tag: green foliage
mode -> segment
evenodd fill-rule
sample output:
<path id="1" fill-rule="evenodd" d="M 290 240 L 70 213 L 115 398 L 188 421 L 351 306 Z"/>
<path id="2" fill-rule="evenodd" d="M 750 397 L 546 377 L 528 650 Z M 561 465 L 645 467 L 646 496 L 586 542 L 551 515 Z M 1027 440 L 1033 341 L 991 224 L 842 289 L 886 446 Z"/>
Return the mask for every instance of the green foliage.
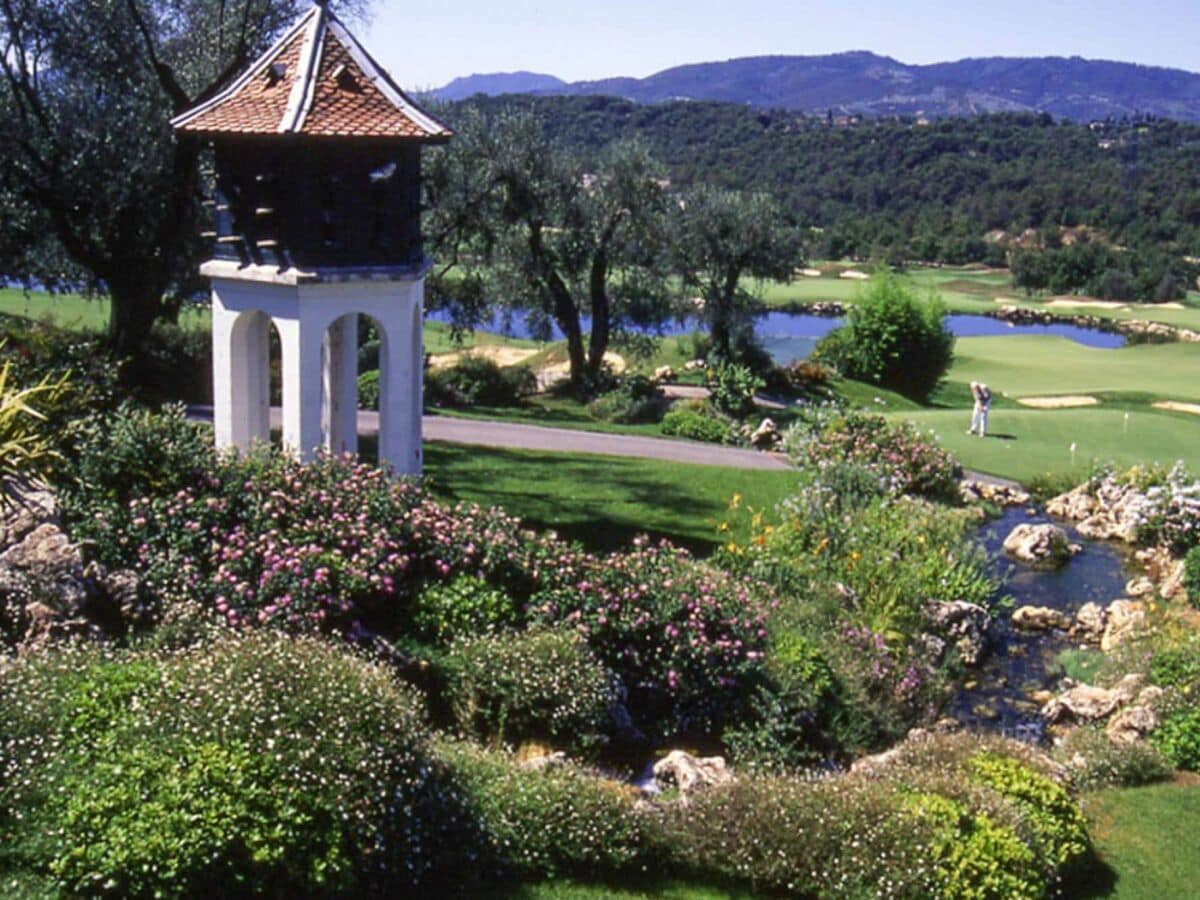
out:
<path id="1" fill-rule="evenodd" d="M 730 428 L 726 422 L 703 412 L 686 408 L 679 408 L 668 411 L 663 417 L 661 429 L 664 434 L 676 436 L 709 443 L 723 443 L 729 438 Z"/>
<path id="2" fill-rule="evenodd" d="M 646 837 L 647 819 L 633 808 L 633 792 L 613 782 L 606 782 L 570 766 L 549 766 L 539 771 L 523 770 L 508 754 L 480 749 L 469 744 L 444 742 L 437 747 L 438 757 L 450 767 L 472 815 L 477 818 L 488 851 L 500 869 L 527 878 L 551 878 L 564 876 L 611 875 L 635 870 L 647 855 Z M 494 886 L 494 873 L 478 873 Z"/>
<path id="3" fill-rule="evenodd" d="M 1189 602 L 1195 607 L 1200 608 L 1200 544 L 1190 549 L 1184 559 L 1183 585 L 1186 591 Z"/>
<path id="4" fill-rule="evenodd" d="M 1200 708 L 1193 704 L 1180 708 L 1168 715 L 1159 727 L 1151 736 L 1151 741 L 1173 765 L 1179 768 L 1195 772 L 1200 771 Z"/>
<path id="5" fill-rule="evenodd" d="M 921 300 L 896 274 L 883 270 L 877 272 L 848 313 L 846 325 L 821 340 L 814 352 L 814 359 L 832 366 L 848 378 L 881 386 L 918 401 L 927 401 L 944 378 L 953 359 L 954 337 L 943 323 L 944 307 L 936 296 Z"/>
<path id="6" fill-rule="evenodd" d="M 42 431 L 40 425 L 46 417 L 35 407 L 43 400 L 53 404 L 55 396 L 70 389 L 65 379 L 55 382 L 44 380 L 32 386 L 22 387 L 12 381 L 12 364 L 6 361 L 0 369 L 0 480 L 24 484 L 43 481 L 50 477 L 59 457 L 49 439 Z M 0 493 L 0 506 L 9 501 L 7 494 Z"/>
<path id="7" fill-rule="evenodd" d="M 139 395 L 150 401 L 170 401 L 194 404 L 211 404 L 213 388 L 212 375 L 212 336 L 209 328 L 182 328 L 177 325 L 160 322 L 156 324 L 143 344 L 136 369 L 139 382 Z"/>
<path id="8" fill-rule="evenodd" d="M 358 375 L 357 384 L 359 406 L 364 409 L 378 410 L 380 401 L 380 371 L 375 368 Z"/>
<path id="9" fill-rule="evenodd" d="M 1092 790 L 1108 787 L 1135 787 L 1169 779 L 1172 774 L 1171 766 L 1161 753 L 1151 744 L 1141 741 L 1131 743 L 1115 742 L 1100 727 L 1080 727 L 1068 734 L 1061 748 L 1061 756 L 1070 767 L 1072 785 L 1081 790 Z"/>
<path id="10" fill-rule="evenodd" d="M 224 637 L 188 650 L 117 654 L 80 646 L 26 657 L 10 666 L 0 684 L 0 710 L 6 723 L 0 757 L 7 778 L 0 788 L 0 829 L 7 835 L 3 864 L 47 874 L 66 892 L 120 896 L 193 896 L 203 893 L 317 895 L 392 892 L 430 881 L 439 863 L 439 835 L 452 824 L 457 801 L 428 763 L 425 733 L 416 696 L 398 688 L 388 672 L 319 641 L 260 634 Z"/>
<path id="11" fill-rule="evenodd" d="M 715 179 L 686 193 L 680 204 L 680 211 L 671 219 L 673 263 L 686 288 L 698 291 L 704 303 L 701 313 L 709 329 L 712 357 L 729 362 L 744 362 L 759 356 L 753 333 L 753 316 L 758 304 L 742 286 L 743 279 L 788 281 L 800 256 L 796 230 L 787 221 L 775 198 L 765 193 L 743 193 L 715 187 L 726 179 Z"/>
<path id="12" fill-rule="evenodd" d="M 486 357 L 467 354 L 452 366 L 428 371 L 425 380 L 425 399 L 427 404 L 434 406 L 460 407 L 483 406 L 517 406 L 536 389 L 536 378 L 528 368 L 518 366 L 505 369 Z"/>
<path id="13" fill-rule="evenodd" d="M 461 638 L 468 638 L 518 628 L 524 623 L 522 608 L 508 594 L 480 578 L 469 575 L 459 575 L 446 583 L 436 583 L 429 586 L 413 600 L 413 623 L 416 633 L 421 639 L 440 645 L 447 645 Z"/>
<path id="14" fill-rule="evenodd" d="M 938 896 L 978 900 L 993 898 L 1024 898 L 1035 900 L 1045 895 L 1045 885 L 1032 850 L 1024 844 L 1011 829 L 997 823 L 985 815 L 975 813 L 963 803 L 935 794 L 916 794 L 909 800 L 908 811 L 916 821 L 916 827 L 930 830 L 930 847 L 941 889 Z"/>
<path id="15" fill-rule="evenodd" d="M 743 419 L 755 413 L 756 407 L 754 400 L 756 393 L 764 387 L 765 383 L 747 366 L 721 361 L 706 369 L 706 376 L 711 392 L 711 400 L 717 411 L 735 419 Z"/>
<path id="16" fill-rule="evenodd" d="M 569 632 L 540 630 L 520 634 L 465 638 L 451 645 L 444 661 L 448 682 L 447 690 L 458 726 L 466 734 L 509 742 L 537 739 L 585 749 L 602 741 L 610 707 L 616 700 L 616 685 L 610 672 L 602 665 L 579 637 Z"/>
<path id="17" fill-rule="evenodd" d="M 652 381 L 641 374 L 625 377 L 613 390 L 603 394 L 588 404 L 587 410 L 592 417 L 605 422 L 630 424 L 634 423 L 657 422 L 662 419 L 666 403 L 663 391 Z"/>
<path id="18" fill-rule="evenodd" d="M 96 415 L 80 423 L 60 488 L 60 501 L 65 519 L 76 539 L 86 541 L 94 557 L 107 565 L 123 567 L 132 563 L 134 548 L 128 545 L 127 533 L 135 514 L 131 510 L 130 501 L 145 496 L 170 496 L 184 488 L 193 487 L 205 480 L 217 463 L 209 432 L 201 425 L 188 421 L 183 405 L 169 406 L 158 412 L 126 402 L 115 413 Z"/>
<path id="19" fill-rule="evenodd" d="M 1019 761 L 990 752 L 982 752 L 970 760 L 970 769 L 975 779 L 993 789 L 1021 808 L 1029 829 L 1031 841 L 1040 861 L 1049 869 L 1062 871 L 1083 858 L 1091 847 L 1085 818 L 1064 787 Z"/>

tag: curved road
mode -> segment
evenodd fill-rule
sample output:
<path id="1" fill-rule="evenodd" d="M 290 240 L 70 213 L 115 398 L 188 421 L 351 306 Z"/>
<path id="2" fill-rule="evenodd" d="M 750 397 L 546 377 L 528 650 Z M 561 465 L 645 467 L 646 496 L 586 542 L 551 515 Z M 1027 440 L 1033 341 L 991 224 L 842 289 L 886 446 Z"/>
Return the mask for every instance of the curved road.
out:
<path id="1" fill-rule="evenodd" d="M 426 415 L 423 419 L 423 437 L 427 441 L 505 448 L 657 459 L 675 462 L 760 470 L 785 470 L 791 467 L 782 456 L 755 451 L 680 440 L 586 431 L 507 422 Z M 360 435 L 373 435 L 378 433 L 378 412 L 358 411 L 358 430 Z M 189 419 L 212 421 L 212 406 L 193 405 L 188 408 Z M 281 411 L 279 407 L 271 407 L 271 428 L 281 428 Z"/>

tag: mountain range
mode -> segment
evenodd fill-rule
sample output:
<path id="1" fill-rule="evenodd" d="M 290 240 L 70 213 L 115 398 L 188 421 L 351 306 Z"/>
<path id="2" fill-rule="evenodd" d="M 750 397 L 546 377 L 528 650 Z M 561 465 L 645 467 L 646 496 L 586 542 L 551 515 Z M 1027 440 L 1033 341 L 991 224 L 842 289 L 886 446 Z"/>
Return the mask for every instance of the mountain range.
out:
<path id="1" fill-rule="evenodd" d="M 1146 114 L 1194 122 L 1200 121 L 1200 74 L 1182 70 L 1074 57 L 978 58 L 915 66 L 863 50 L 822 56 L 764 56 L 679 66 L 642 78 L 623 77 L 569 83 L 550 75 L 527 72 L 478 74 L 456 79 L 434 93 L 444 100 L 457 100 L 478 94 L 609 95 L 646 103 L 685 99 L 743 103 L 756 107 L 795 110 L 813 114 L 902 115 L 940 117 L 1009 111 L 1035 111 L 1079 121 Z"/>

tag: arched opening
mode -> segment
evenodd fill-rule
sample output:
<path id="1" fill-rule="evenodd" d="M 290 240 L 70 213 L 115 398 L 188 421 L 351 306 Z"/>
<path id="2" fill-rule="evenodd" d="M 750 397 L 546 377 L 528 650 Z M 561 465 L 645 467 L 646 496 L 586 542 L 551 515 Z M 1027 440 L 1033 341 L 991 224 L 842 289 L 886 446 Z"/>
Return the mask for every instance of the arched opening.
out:
<path id="1" fill-rule="evenodd" d="M 278 330 L 268 314 L 256 310 L 239 313 L 230 331 L 229 346 L 230 406 L 228 443 L 244 451 L 257 443 L 266 443 L 272 440 L 271 407 L 281 402 L 281 342 Z M 277 430 L 275 444 L 279 443 Z"/>
<path id="2" fill-rule="evenodd" d="M 378 320 L 366 314 L 349 313 L 333 321 L 326 330 L 322 345 L 322 441 L 326 449 L 335 454 L 351 453 L 373 460 L 379 459 L 379 437 L 390 408 L 387 401 L 388 385 L 388 344 L 386 331 Z"/>

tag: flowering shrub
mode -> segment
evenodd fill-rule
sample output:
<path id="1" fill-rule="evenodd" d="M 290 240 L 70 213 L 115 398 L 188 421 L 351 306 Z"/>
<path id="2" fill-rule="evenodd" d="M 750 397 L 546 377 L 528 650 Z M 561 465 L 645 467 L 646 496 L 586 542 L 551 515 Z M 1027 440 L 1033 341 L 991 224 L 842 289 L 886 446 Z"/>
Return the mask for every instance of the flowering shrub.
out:
<path id="1" fill-rule="evenodd" d="M 883 479 L 891 493 L 917 495 L 950 501 L 956 497 L 958 465 L 951 455 L 923 437 L 911 423 L 891 424 L 881 416 L 854 410 L 834 412 L 823 409 L 808 420 L 795 423 L 785 434 L 784 445 L 789 457 L 799 467 L 821 470 L 831 465 L 849 462 L 869 469 Z"/>
<path id="2" fill-rule="evenodd" d="M 548 622 L 564 624 L 578 631 L 607 666 L 618 674 L 629 693 L 629 708 L 639 727 L 649 734 L 663 735 L 690 730 L 718 734 L 721 724 L 734 717 L 760 676 L 767 639 L 766 625 L 772 602 L 758 596 L 758 585 L 692 559 L 684 550 L 639 539 L 629 552 L 614 554 L 583 569 L 577 582 L 534 596 L 530 612 Z"/>
<path id="3" fill-rule="evenodd" d="M 456 796 L 438 783 L 429 761 L 416 697 L 398 688 L 389 673 L 319 641 L 261 634 L 231 637 L 181 653 L 120 654 L 76 647 L 19 659 L 0 682 L 0 713 L 6 725 L 0 748 L 0 826 L 11 863 L 48 875 L 62 891 L 120 896 L 194 896 L 206 891 L 299 896 L 389 892 L 428 882 L 437 874 L 439 843 L 455 822 Z"/>
<path id="4" fill-rule="evenodd" d="M 1080 727 L 1067 734 L 1061 749 L 1061 757 L 1071 769 L 1071 784 L 1079 790 L 1088 790 L 1109 787 L 1132 787 L 1169 779 L 1173 770 L 1163 755 L 1148 742 L 1118 743 L 1111 740 L 1101 727 Z"/>
<path id="5" fill-rule="evenodd" d="M 448 644 L 456 639 L 495 633 L 520 627 L 524 621 L 523 609 L 505 592 L 472 575 L 458 575 L 448 582 L 432 584 L 416 596 L 412 618 L 416 636 L 420 639 L 436 645 Z"/>
<path id="6" fill-rule="evenodd" d="M 753 888 L 795 896 L 834 897 L 1043 897 L 1088 844 L 1081 814 L 1065 792 L 1018 757 L 1019 749 L 956 737 L 951 743 L 924 742 L 900 751 L 900 761 L 873 774 L 810 779 L 743 776 L 737 782 L 696 794 L 686 806 L 661 811 L 656 821 L 659 842 L 675 865 L 694 874 L 748 884 Z M 1004 772 L 995 786 L 961 777 L 941 777 L 937 763 L 959 768 L 972 759 L 985 759 L 988 772 Z M 934 758 L 914 765 L 905 753 L 931 753 Z"/>
<path id="7" fill-rule="evenodd" d="M 535 738 L 583 750 L 601 742 L 609 712 L 617 697 L 613 677 L 598 661 L 579 636 L 568 632 L 534 631 L 521 634 L 464 639 L 452 645 L 444 661 L 449 683 L 448 693 L 459 728 L 466 734 L 512 742 Z"/>
<path id="8" fill-rule="evenodd" d="M 1195 479 L 1181 463 L 1169 470 L 1164 482 L 1148 488 L 1145 493 L 1148 502 L 1138 534 L 1140 541 L 1168 547 L 1175 555 L 1184 556 L 1194 547 L 1200 546 L 1200 480 Z"/>
<path id="9" fill-rule="evenodd" d="M 647 855 L 646 820 L 634 810 L 632 793 L 569 766 L 549 767 L 540 771 L 522 770 L 507 753 L 486 751 L 462 742 L 442 742 L 437 749 L 438 756 L 451 769 L 473 817 L 477 819 L 489 854 L 500 871 L 527 877 L 607 875 L 629 871 Z M 497 886 L 494 869 L 481 874 L 492 890 Z"/>

